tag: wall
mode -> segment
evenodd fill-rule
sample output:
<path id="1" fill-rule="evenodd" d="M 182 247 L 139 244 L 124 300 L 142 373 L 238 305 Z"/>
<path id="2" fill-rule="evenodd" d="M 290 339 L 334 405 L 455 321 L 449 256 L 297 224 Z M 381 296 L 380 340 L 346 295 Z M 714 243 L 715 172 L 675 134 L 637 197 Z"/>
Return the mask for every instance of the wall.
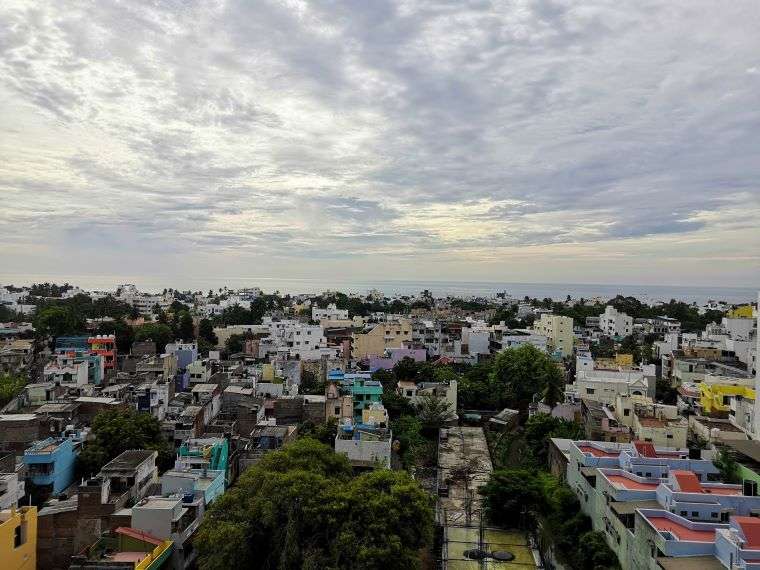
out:
<path id="1" fill-rule="evenodd" d="M 37 507 L 23 507 L 22 509 L 10 511 L 3 511 L 1 521 L 6 517 L 8 518 L 0 523 L 0 566 L 5 570 L 35 570 L 36 566 L 37 530 Z M 18 548 L 14 548 L 14 542 L 15 530 L 20 524 L 22 528 L 22 537 L 24 541 Z"/>

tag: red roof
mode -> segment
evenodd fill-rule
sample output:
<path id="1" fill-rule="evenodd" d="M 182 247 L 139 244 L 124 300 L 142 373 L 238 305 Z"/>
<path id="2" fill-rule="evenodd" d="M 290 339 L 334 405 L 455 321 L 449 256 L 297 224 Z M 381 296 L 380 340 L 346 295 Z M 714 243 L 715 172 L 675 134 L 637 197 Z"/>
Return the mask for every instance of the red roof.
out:
<path id="1" fill-rule="evenodd" d="M 156 537 L 143 531 L 129 527 L 117 527 L 115 532 L 129 537 L 138 540 L 156 545 L 160 545 L 164 541 Z"/>
<path id="2" fill-rule="evenodd" d="M 647 519 L 658 531 L 665 531 L 670 533 L 676 540 L 694 542 L 715 542 L 715 530 L 694 530 L 679 523 L 662 516 L 652 516 Z"/>
<path id="3" fill-rule="evenodd" d="M 657 454 L 654 446 L 651 442 L 635 441 L 634 445 L 639 454 L 644 457 L 652 458 L 656 458 Z"/>
<path id="4" fill-rule="evenodd" d="M 672 470 L 671 473 L 675 478 L 679 487 L 680 491 L 691 493 L 702 493 L 702 487 L 700 482 L 694 473 L 690 471 L 680 470 Z"/>
<path id="5" fill-rule="evenodd" d="M 585 453 L 589 453 L 596 457 L 617 457 L 621 454 L 616 451 L 611 451 L 601 450 L 597 448 L 591 446 L 585 445 L 579 445 L 578 447 L 581 452 Z"/>
<path id="6" fill-rule="evenodd" d="M 746 541 L 745 547 L 753 549 L 760 549 L 760 519 L 755 517 L 741 516 L 736 516 L 732 519 L 740 526 Z"/>
<path id="7" fill-rule="evenodd" d="M 659 483 L 644 482 L 640 482 L 622 475 L 605 475 L 616 487 L 621 487 L 628 490 L 652 491 L 657 489 Z"/>

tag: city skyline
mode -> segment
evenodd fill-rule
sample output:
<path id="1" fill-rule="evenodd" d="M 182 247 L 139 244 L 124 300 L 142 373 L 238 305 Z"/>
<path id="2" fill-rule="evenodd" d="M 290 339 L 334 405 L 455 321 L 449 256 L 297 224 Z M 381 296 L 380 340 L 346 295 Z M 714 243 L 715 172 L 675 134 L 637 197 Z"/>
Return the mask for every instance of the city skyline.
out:
<path id="1" fill-rule="evenodd" d="M 577 6 L 556 2 L 344 5 L 296 2 L 92 5 L 76 2 L 43 5 L 12 1 L 0 5 L 0 191 L 4 199 L 0 226 L 2 281 L 28 282 L 35 275 L 165 278 L 230 280 L 246 275 L 285 279 L 354 280 L 418 280 L 756 287 L 760 279 L 760 162 L 755 149 L 760 148 L 760 6 L 747 0 L 728 4 L 651 2 L 620 6 L 592 2 Z"/>

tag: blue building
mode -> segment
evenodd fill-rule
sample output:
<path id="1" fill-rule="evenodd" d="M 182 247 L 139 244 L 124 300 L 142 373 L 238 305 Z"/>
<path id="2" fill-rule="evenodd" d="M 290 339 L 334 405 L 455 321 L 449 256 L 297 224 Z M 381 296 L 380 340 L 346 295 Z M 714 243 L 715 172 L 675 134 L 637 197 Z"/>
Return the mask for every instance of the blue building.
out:
<path id="1" fill-rule="evenodd" d="M 27 479 L 42 491 L 54 495 L 61 493 L 73 483 L 76 458 L 78 454 L 78 446 L 70 438 L 56 438 L 52 437 L 35 443 L 25 451 L 23 460 L 27 468 Z"/>
<path id="2" fill-rule="evenodd" d="M 77 351 L 89 351 L 88 336 L 63 336 L 56 338 L 55 351 L 60 352 L 72 350 Z"/>

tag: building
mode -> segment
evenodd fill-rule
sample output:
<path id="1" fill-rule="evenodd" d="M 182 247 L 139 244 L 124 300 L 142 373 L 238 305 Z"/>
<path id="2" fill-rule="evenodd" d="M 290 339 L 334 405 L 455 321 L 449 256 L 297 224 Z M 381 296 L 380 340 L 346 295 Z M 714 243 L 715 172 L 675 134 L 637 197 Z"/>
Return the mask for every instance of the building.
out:
<path id="1" fill-rule="evenodd" d="M 358 359 L 363 359 L 367 358 L 371 355 L 381 355 L 385 353 L 386 349 L 393 348 L 402 348 L 405 341 L 412 341 L 412 322 L 406 319 L 402 319 L 396 322 L 377 323 L 373 328 L 366 332 L 353 334 L 352 351 L 352 357 Z"/>
<path id="2" fill-rule="evenodd" d="M 425 362 L 427 358 L 427 351 L 423 348 L 414 349 L 410 348 L 388 348 L 383 355 L 371 355 L 369 358 L 369 371 L 373 373 L 379 370 L 390 370 L 399 362 L 405 358 L 410 358 L 416 362 Z"/>
<path id="3" fill-rule="evenodd" d="M 79 447 L 71 438 L 56 438 L 52 437 L 35 443 L 24 452 L 23 461 L 27 467 L 27 480 L 36 487 L 37 491 L 44 495 L 56 495 L 61 493 L 69 487 L 74 481 L 74 472 L 76 457 L 79 451 Z"/>
<path id="4" fill-rule="evenodd" d="M 87 341 L 90 353 L 101 356 L 105 372 L 116 371 L 117 359 L 116 339 L 114 335 L 97 335 L 93 337 L 89 337 Z"/>
<path id="5" fill-rule="evenodd" d="M 573 325 L 573 319 L 569 317 L 561 316 L 550 314 L 542 314 L 539 320 L 534 323 L 534 331 L 547 338 L 548 349 L 553 352 L 557 352 L 562 358 L 572 355 L 574 342 Z"/>
<path id="6" fill-rule="evenodd" d="M 361 423 L 355 424 L 350 420 L 346 420 L 339 426 L 335 441 L 335 451 L 347 456 L 353 467 L 373 467 L 377 465 L 390 469 L 391 464 L 391 455 L 392 433 L 389 427 L 387 412 L 382 404 L 376 403 L 363 410 Z"/>
<path id="7" fill-rule="evenodd" d="M 162 540 L 171 540 L 174 545 L 170 567 L 176 570 L 192 567 L 197 557 L 197 552 L 192 547 L 192 537 L 199 527 L 203 517 L 204 509 L 204 499 L 200 493 L 188 494 L 180 496 L 171 496 L 167 497 L 157 496 L 146 497 L 135 504 L 131 510 L 131 527 L 140 532 L 146 532 L 155 537 Z"/>
<path id="8" fill-rule="evenodd" d="M 36 554 L 37 544 L 37 507 L 29 506 L 18 509 L 9 509 L 0 511 L 0 566 L 5 570 L 35 570 L 37 566 Z"/>
<path id="9" fill-rule="evenodd" d="M 156 463 L 158 452 L 149 450 L 126 450 L 101 468 L 100 476 L 108 480 L 111 493 L 129 493 L 130 499 L 136 500 L 146 495 L 152 485 L 158 482 L 158 474 Z"/>
<path id="10" fill-rule="evenodd" d="M 169 540 L 162 540 L 145 532 L 127 527 L 119 527 L 112 531 L 106 532 L 94 543 L 81 552 L 72 557 L 70 570 L 100 570 L 106 569 L 141 570 L 157 570 L 168 567 L 173 550 L 173 542 Z"/>
<path id="11" fill-rule="evenodd" d="M 325 309 L 314 306 L 312 308 L 312 320 L 318 322 L 323 320 L 336 321 L 349 320 L 349 311 L 346 309 L 338 309 L 335 304 L 330 304 Z"/>
<path id="12" fill-rule="evenodd" d="M 370 380 L 363 377 L 350 378 L 346 375 L 347 388 L 352 398 L 353 406 L 353 418 L 355 423 L 361 422 L 363 410 L 367 409 L 373 404 L 381 403 L 383 390 L 382 384 L 378 381 Z"/>
<path id="13" fill-rule="evenodd" d="M 633 333 L 633 318 L 624 313 L 619 311 L 612 306 L 607 305 L 604 313 L 600 315 L 599 322 L 599 327 L 603 334 L 612 337 L 624 337 Z"/>

